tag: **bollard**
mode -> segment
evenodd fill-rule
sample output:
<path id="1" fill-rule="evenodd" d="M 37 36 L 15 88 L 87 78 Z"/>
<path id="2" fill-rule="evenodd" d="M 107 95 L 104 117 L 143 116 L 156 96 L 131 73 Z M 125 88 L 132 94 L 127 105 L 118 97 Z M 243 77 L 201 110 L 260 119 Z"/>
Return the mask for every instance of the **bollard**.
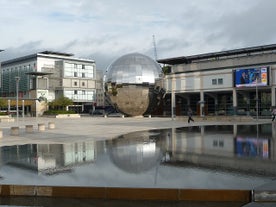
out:
<path id="1" fill-rule="evenodd" d="M 4 137 L 3 136 L 3 132 L 1 128 L 0 130 L 0 138 Z"/>
<path id="2" fill-rule="evenodd" d="M 40 123 L 39 125 L 38 123 L 38 131 L 45 131 L 45 124 Z"/>
<path id="3" fill-rule="evenodd" d="M 55 123 L 53 122 L 49 122 L 48 124 L 48 128 L 51 129 L 55 129 Z"/>
<path id="4" fill-rule="evenodd" d="M 26 125 L 25 127 L 25 131 L 28 133 L 32 133 L 33 131 L 33 125 Z"/>
<path id="5" fill-rule="evenodd" d="M 12 136 L 18 136 L 19 134 L 19 127 L 11 127 L 11 132 L 10 132 Z"/>

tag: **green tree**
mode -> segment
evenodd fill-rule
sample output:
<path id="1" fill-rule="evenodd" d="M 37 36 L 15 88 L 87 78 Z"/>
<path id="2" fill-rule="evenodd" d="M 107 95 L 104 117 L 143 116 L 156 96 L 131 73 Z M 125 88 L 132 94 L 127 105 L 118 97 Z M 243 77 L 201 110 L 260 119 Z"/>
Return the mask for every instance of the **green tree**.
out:
<path id="1" fill-rule="evenodd" d="M 51 109 L 60 110 L 66 110 L 66 107 L 73 104 L 73 101 L 70 99 L 66 97 L 61 97 L 57 99 L 56 99 L 51 102 L 49 102 L 49 106 Z"/>
<path id="2" fill-rule="evenodd" d="M 0 98 L 0 108 L 6 108 L 8 104 L 7 101 L 7 100 Z"/>
<path id="3" fill-rule="evenodd" d="M 171 66 L 164 66 L 163 65 L 162 70 L 165 75 L 171 73 Z"/>

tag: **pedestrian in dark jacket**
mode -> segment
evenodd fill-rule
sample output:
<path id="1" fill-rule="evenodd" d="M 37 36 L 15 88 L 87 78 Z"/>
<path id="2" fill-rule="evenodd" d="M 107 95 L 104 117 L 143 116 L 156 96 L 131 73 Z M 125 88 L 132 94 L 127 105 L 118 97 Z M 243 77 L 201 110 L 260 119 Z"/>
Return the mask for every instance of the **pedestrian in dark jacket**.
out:
<path id="1" fill-rule="evenodd" d="M 272 121 L 274 121 L 276 116 L 276 109 L 275 107 L 272 111 Z"/>
<path id="2" fill-rule="evenodd" d="M 192 121 L 194 122 L 193 118 L 192 117 L 193 112 L 192 111 L 190 107 L 188 110 L 188 122 L 189 124 L 191 120 Z"/>

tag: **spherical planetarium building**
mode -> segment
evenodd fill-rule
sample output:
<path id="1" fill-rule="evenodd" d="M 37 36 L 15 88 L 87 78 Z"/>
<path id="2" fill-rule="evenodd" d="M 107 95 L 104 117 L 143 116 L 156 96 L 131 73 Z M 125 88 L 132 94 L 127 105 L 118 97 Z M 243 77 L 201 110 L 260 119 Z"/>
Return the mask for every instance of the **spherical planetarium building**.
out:
<path id="1" fill-rule="evenodd" d="M 159 136 L 163 136 L 159 134 L 161 133 L 147 132 L 142 133 L 138 132 L 132 132 L 134 133 L 125 134 L 116 139 L 109 140 L 107 143 L 107 149 L 109 153 L 110 159 L 113 163 L 116 166 L 120 169 L 129 173 L 135 173 L 135 174 L 148 171 L 155 167 L 159 165 L 164 156 L 165 152 L 165 143 L 166 139 L 155 139 Z"/>
<path id="2" fill-rule="evenodd" d="M 149 57 L 139 53 L 130 53 L 132 54 L 127 54 L 121 57 L 116 60 L 108 67 L 105 78 L 105 89 L 106 95 L 112 105 L 120 112 L 128 116 L 139 116 L 151 113 L 155 108 L 158 104 L 162 96 L 162 92 L 161 87 L 157 83 L 161 76 L 162 72 L 161 68 L 158 63 Z"/>

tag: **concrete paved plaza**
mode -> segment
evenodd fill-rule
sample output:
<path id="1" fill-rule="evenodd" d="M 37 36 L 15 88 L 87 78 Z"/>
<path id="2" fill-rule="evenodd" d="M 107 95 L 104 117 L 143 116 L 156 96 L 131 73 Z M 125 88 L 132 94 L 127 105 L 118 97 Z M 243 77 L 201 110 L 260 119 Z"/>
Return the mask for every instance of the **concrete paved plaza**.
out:
<path id="1" fill-rule="evenodd" d="M 0 141 L 0 146 L 31 143 L 59 143 L 70 142 L 78 140 L 98 140 L 111 139 L 119 135 L 131 132 L 152 129 L 158 129 L 189 126 L 210 125 L 219 125 L 232 123 L 236 123 L 228 120 L 210 121 L 206 120 L 202 121 L 195 118 L 195 122 L 188 124 L 187 122 L 187 118 L 178 118 L 174 119 L 166 117 L 154 117 L 150 118 L 146 117 L 128 117 L 124 118 L 120 117 L 98 117 L 84 116 L 80 118 L 61 118 L 61 119 L 45 117 L 31 118 L 19 118 L 17 122 L 16 118 L 13 122 L 1 122 L 0 127 L 3 135 Z M 11 136 L 11 128 L 16 126 L 19 127 L 19 132 L 18 136 Z M 26 132 L 26 125 L 33 125 L 33 132 L 31 133 Z M 38 131 L 38 124 L 45 124 L 45 131 Z M 48 129 L 48 123 L 50 122 L 54 123 L 56 129 Z M 237 122 L 241 124 L 246 124 L 255 123 L 254 119 L 253 121 Z M 270 122 L 270 120 L 258 120 L 262 123 Z"/>

